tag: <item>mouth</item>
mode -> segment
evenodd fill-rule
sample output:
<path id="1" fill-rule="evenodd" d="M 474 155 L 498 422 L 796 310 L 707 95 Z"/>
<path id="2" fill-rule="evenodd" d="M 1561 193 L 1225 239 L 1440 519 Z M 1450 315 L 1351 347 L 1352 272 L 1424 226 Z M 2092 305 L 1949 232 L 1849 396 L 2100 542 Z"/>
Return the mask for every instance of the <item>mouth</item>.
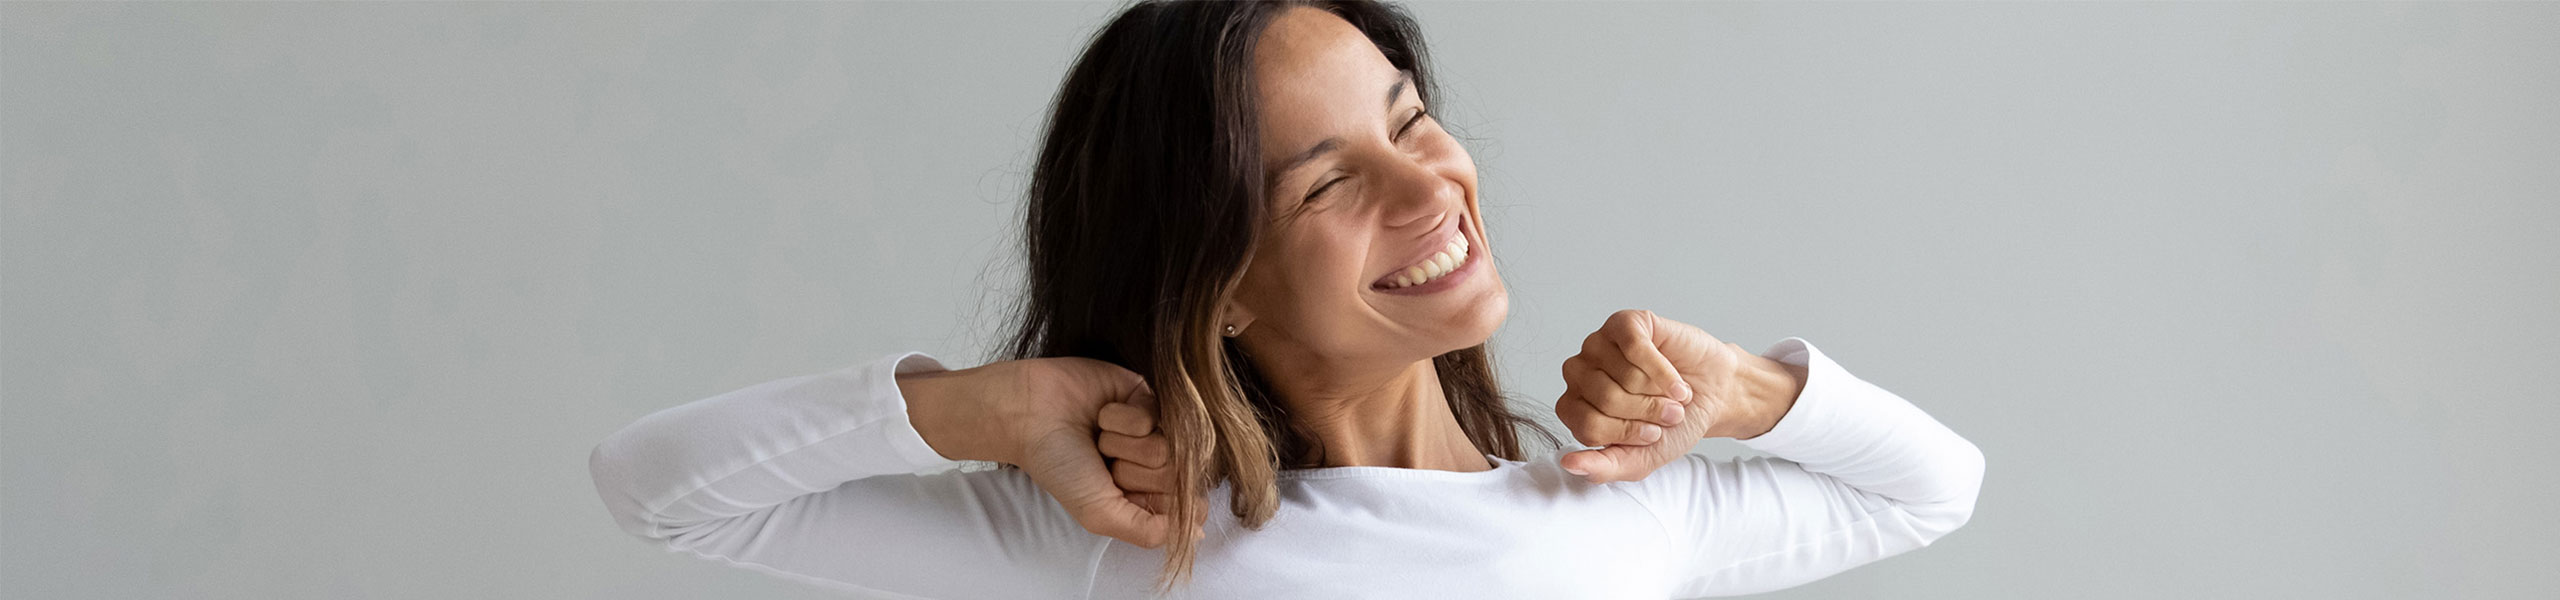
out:
<path id="1" fill-rule="evenodd" d="M 1372 282 L 1371 289 L 1381 293 L 1401 295 L 1425 295 L 1453 288 L 1474 272 L 1477 259 L 1483 252 L 1469 234 L 1468 215 L 1461 213 L 1446 227 L 1434 233 L 1432 239 L 1440 241 L 1428 244 L 1416 252 L 1419 256 Z"/>

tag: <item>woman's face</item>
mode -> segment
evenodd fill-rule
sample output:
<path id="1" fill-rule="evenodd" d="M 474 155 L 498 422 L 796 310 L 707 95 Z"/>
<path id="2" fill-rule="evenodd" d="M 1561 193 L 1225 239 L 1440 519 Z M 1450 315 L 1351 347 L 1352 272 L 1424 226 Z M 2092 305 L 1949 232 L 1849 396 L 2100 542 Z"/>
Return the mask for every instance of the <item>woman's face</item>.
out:
<path id="1" fill-rule="evenodd" d="M 1507 296 L 1482 234 L 1475 167 L 1466 151 L 1429 115 L 1406 77 L 1352 24 L 1325 11 L 1300 7 L 1278 16 L 1257 43 L 1255 75 L 1259 93 L 1261 148 L 1272 217 L 1233 299 L 1252 319 L 1242 339 L 1257 355 L 1276 351 L 1327 362 L 1409 362 L 1484 343 L 1507 315 Z"/>

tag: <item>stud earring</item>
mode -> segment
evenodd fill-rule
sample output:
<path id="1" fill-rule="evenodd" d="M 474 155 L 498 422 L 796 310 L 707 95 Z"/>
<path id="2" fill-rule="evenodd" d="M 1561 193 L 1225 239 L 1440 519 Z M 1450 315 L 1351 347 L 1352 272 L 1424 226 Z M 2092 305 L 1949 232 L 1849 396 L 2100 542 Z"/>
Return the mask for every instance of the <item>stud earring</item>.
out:
<path id="1" fill-rule="evenodd" d="M 1223 335 L 1227 337 L 1234 337 L 1237 333 L 1237 327 L 1233 324 L 1225 324 L 1223 328 Z"/>

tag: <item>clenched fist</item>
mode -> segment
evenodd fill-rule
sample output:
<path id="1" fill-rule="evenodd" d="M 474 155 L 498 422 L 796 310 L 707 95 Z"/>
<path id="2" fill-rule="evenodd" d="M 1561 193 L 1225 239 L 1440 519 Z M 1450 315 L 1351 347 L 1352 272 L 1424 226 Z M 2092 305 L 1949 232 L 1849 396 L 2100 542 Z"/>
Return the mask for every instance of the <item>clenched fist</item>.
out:
<path id="1" fill-rule="evenodd" d="M 1685 454 L 1706 437 L 1752 438 L 1768 430 L 1788 411 L 1803 386 L 1804 368 L 1754 355 L 1733 344 L 1723 342 L 1697 328 L 1641 310 L 1623 310 L 1612 314 L 1600 329 L 1586 338 L 1579 353 L 1562 363 L 1567 388 L 1555 407 L 1559 418 L 1582 444 L 1599 448 L 1568 453 L 1559 458 L 1562 467 L 1595 483 L 1638 480 Z"/>
<path id="2" fill-rule="evenodd" d="M 1143 439 L 1153 429 L 1154 399 L 1142 376 L 1111 363 L 1085 358 L 1058 357 L 1003 361 L 965 370 L 904 374 L 897 377 L 919 435 L 940 454 L 952 459 L 987 460 L 1015 465 L 1089 531 L 1148 548 L 1162 547 L 1185 529 L 1162 512 L 1161 483 L 1128 477 L 1136 462 L 1154 460 L 1157 467 L 1170 452 L 1160 432 Z M 1142 432 L 1132 418 L 1146 418 Z M 1136 432 L 1135 436 L 1115 437 L 1115 432 Z M 1134 482 L 1142 489 L 1123 487 Z"/>

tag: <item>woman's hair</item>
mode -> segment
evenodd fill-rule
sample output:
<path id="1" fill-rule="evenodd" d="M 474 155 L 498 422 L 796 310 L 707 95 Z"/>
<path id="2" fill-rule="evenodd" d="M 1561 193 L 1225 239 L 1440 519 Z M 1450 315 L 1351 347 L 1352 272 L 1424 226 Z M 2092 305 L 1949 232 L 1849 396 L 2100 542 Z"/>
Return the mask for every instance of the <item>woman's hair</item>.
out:
<path id="1" fill-rule="evenodd" d="M 1366 0 L 1219 2 L 1145 0 L 1131 5 L 1098 32 L 1071 68 L 1056 96 L 1029 187 L 1024 236 L 1029 283 L 1018 305 L 1019 322 L 1004 352 L 1009 359 L 1082 356 L 1120 365 L 1145 376 L 1159 404 L 1159 425 L 1173 450 L 1169 464 L 1180 484 L 1167 512 L 1180 524 L 1198 522 L 1208 508 L 1197 501 L 1222 478 L 1233 485 L 1232 509 L 1247 528 L 1259 529 L 1278 507 L 1277 471 L 1322 465 L 1321 449 L 1276 399 L 1249 356 L 1220 332 L 1220 300 L 1240 282 L 1267 217 L 1253 69 L 1256 42 L 1273 17 L 1292 6 L 1312 6 L 1340 16 L 1365 34 L 1396 68 L 1410 70 L 1415 91 L 1427 104 L 1435 93 L 1419 29 L 1402 9 Z M 1526 429 L 1556 444 L 1555 437 L 1506 406 L 1484 345 L 1438 355 L 1432 361 L 1452 411 L 1472 443 L 1484 453 L 1524 461 L 1518 430 Z M 1160 588 L 1188 578 L 1196 550 L 1191 535 L 1172 535 Z"/>

